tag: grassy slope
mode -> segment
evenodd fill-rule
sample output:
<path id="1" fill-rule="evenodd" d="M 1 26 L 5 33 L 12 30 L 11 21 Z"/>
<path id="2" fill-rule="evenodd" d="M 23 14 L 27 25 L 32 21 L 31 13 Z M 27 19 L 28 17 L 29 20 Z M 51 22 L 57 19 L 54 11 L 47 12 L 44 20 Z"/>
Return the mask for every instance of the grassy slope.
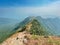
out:
<path id="1" fill-rule="evenodd" d="M 36 45 L 34 44 L 39 45 L 60 45 L 60 37 L 52 36 L 48 36 L 50 37 L 46 38 L 43 36 L 34 35 L 30 35 L 30 37 L 28 34 L 29 42 L 28 40 L 28 45 Z"/>
<path id="2" fill-rule="evenodd" d="M 49 35 L 47 31 L 45 29 L 45 27 L 44 27 L 40 24 L 39 23 L 37 20 L 34 20 L 31 22 L 32 26 L 30 30 L 29 30 L 32 34 L 37 35 Z M 4 37 L 3 36 L 1 40 L 0 38 L 0 43 L 5 40 L 5 39 L 9 37 L 13 34 L 14 34 L 16 30 L 12 32 L 11 31 L 8 35 L 8 33 L 6 34 L 2 34 Z M 47 41 L 47 43 L 50 43 L 52 39 L 48 38 Z M 42 38 L 42 41 L 46 41 L 46 39 L 44 38 Z M 38 40 L 39 39 L 42 37 L 36 36 Z M 31 39 L 33 38 L 33 40 L 35 36 L 31 35 L 33 36 Z M 54 42 L 54 39 L 53 42 L 55 43 L 57 42 Z M 20 27 L 21 26 L 17 27 L 20 28 Z M 60 41 L 56 40 L 57 41 L 60 42 Z M 58 43 L 56 44 L 60 44 L 60 43 Z M 48 42 L 48 40 L 49 40 L 49 41 Z M 39 40 L 39 42 L 40 42 L 40 41 Z"/>
<path id="3" fill-rule="evenodd" d="M 15 25 L 11 24 L 9 25 L 5 25 L 1 27 L 3 28 L 0 28 L 0 43 L 1 43 L 9 37 L 11 36 L 9 35 L 11 35 L 15 32 L 10 32 L 14 29 Z"/>
<path id="4" fill-rule="evenodd" d="M 46 30 L 45 28 L 42 24 L 38 22 L 39 21 L 35 19 L 33 20 L 32 20 L 30 24 L 32 24 L 31 29 L 30 28 L 29 32 L 35 35 L 50 35 L 48 31 L 47 32 L 47 28 Z"/>

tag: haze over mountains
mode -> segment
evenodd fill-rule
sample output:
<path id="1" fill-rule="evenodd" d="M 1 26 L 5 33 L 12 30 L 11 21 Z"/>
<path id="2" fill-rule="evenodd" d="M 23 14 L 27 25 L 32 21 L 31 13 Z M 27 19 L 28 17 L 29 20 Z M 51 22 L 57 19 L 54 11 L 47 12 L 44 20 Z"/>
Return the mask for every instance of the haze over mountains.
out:
<path id="1" fill-rule="evenodd" d="M 2 31 L 4 26 L 6 29 L 7 27 L 12 29 L 13 26 L 14 28 L 19 27 L 16 25 L 19 25 L 21 27 L 25 25 L 29 22 L 35 18 L 37 20 L 43 25 L 44 25 L 46 29 L 47 29 L 53 33 L 56 33 L 54 34 L 59 35 L 60 33 L 59 34 L 60 30 L 60 18 L 46 18 L 46 19 L 39 16 L 35 17 L 36 16 L 31 16 L 26 18 L 21 22 L 18 20 L 5 18 L 0 18 L 0 31 L 2 27 Z"/>
<path id="2" fill-rule="evenodd" d="M 40 17 L 37 17 L 38 20 L 43 23 L 44 26 L 48 29 L 50 30 L 48 31 L 52 31 L 50 32 L 57 34 L 55 35 L 60 35 L 59 31 L 60 33 L 60 18 L 50 18 L 44 19 Z"/>
<path id="3" fill-rule="evenodd" d="M 32 16 L 30 17 L 25 18 L 22 22 L 18 24 L 17 28 L 22 27 L 33 20 L 34 19 L 38 20 L 40 23 L 40 24 L 44 26 L 47 30 L 55 35 L 60 35 L 59 31 L 60 33 L 60 18 L 47 18 L 45 19 L 39 16 L 36 17 Z"/>
<path id="4" fill-rule="evenodd" d="M 5 28 L 7 29 L 8 28 L 12 28 L 10 27 L 14 25 L 19 22 L 17 21 L 19 20 L 7 18 L 0 18 L 0 31 L 2 27 L 2 32 L 3 30 L 4 32 Z M 4 28 L 4 30 L 3 29 Z"/>
<path id="5" fill-rule="evenodd" d="M 47 19 L 45 19 L 39 16 L 36 17 L 35 16 L 31 16 L 24 19 L 22 22 L 13 19 L 6 19 L 6 18 L 2 18 L 0 19 L 0 23 L 1 25 L 0 25 L 0 42 L 1 42 L 6 39 L 6 38 L 15 33 L 16 31 L 22 31 L 23 30 L 24 31 L 25 29 L 24 28 L 26 28 L 26 25 L 28 25 L 29 23 L 32 24 L 32 27 L 30 28 L 30 31 L 34 32 L 32 34 L 37 34 L 40 31 L 39 35 L 41 34 L 41 35 L 48 34 L 48 35 L 55 35 L 58 36 L 59 35 L 60 36 L 60 19 L 59 18 L 47 18 Z M 33 30 L 35 30 L 35 32 Z M 34 21 L 35 18 L 35 21 Z M 41 28 L 41 29 L 40 29 Z M 38 31 L 37 31 L 38 30 Z M 43 30 L 43 31 L 42 30 Z M 41 31 L 42 31 L 42 32 Z M 2 40 L 1 40 L 2 39 Z"/>
<path id="6" fill-rule="evenodd" d="M 47 18 L 45 19 L 39 16 L 35 17 L 31 16 L 31 17 L 24 18 L 26 19 L 24 20 L 20 23 L 19 23 L 20 21 L 12 19 L 4 18 L 0 18 L 0 28 L 1 26 L 0 31 L 2 27 L 6 27 L 7 25 L 11 26 L 16 24 L 18 25 L 22 25 L 21 26 L 23 25 L 28 23 L 27 22 L 31 21 L 34 17 L 35 18 L 45 26 L 45 27 L 51 29 L 49 30 L 53 30 L 53 32 L 57 33 L 55 34 L 60 34 L 59 31 L 60 33 L 60 18 Z M 18 22 L 19 24 L 17 24 Z M 21 23 L 22 23 L 23 24 L 21 24 Z"/>
<path id="7" fill-rule="evenodd" d="M 11 32 L 10 31 L 14 29 L 16 24 L 18 23 L 18 20 L 7 18 L 0 18 L 0 42 L 2 42 L 7 36 L 8 38 L 8 34 L 9 36 Z"/>

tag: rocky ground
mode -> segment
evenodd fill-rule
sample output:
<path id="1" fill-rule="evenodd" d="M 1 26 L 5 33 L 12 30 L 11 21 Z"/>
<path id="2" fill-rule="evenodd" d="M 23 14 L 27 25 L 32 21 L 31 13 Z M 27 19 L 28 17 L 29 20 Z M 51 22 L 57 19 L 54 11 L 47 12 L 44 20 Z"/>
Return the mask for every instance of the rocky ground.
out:
<path id="1" fill-rule="evenodd" d="M 18 32 L 20 33 L 16 33 L 9 38 L 1 44 L 0 45 L 60 45 L 60 38 L 59 37 L 51 36 L 47 37 L 34 35 L 26 34 L 26 32 Z"/>
<path id="2" fill-rule="evenodd" d="M 18 33 L 17 33 L 13 35 L 1 44 L 0 45 L 23 45 L 23 40 L 25 35 L 24 32 L 20 33 L 22 32 Z"/>

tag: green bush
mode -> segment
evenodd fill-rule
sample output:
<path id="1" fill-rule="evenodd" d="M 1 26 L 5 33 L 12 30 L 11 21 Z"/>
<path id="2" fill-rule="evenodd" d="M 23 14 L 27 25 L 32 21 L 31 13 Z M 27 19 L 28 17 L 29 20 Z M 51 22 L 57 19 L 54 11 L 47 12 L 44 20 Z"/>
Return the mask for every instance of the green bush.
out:
<path id="1" fill-rule="evenodd" d="M 30 30 L 30 33 L 36 35 L 47 35 L 49 33 L 45 30 L 44 26 L 41 26 L 43 25 L 39 23 L 38 20 L 34 19 L 32 22 L 31 20 L 32 26 Z"/>

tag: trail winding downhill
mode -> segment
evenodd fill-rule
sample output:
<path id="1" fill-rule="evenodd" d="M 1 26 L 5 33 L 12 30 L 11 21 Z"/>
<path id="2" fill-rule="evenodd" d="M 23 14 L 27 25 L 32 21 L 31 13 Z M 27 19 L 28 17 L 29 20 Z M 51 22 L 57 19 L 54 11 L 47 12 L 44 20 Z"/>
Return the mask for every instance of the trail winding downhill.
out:
<path id="1" fill-rule="evenodd" d="M 1 44 L 0 45 L 24 45 L 23 42 L 25 34 L 25 32 L 20 32 L 18 33 L 17 33 L 13 35 Z"/>

